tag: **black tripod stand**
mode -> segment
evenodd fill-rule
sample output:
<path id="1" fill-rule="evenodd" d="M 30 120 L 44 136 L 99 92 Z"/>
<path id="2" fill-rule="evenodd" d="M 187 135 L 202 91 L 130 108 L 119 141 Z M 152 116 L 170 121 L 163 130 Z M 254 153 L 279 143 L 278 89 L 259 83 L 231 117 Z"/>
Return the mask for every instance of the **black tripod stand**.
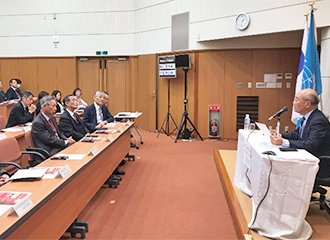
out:
<path id="1" fill-rule="evenodd" d="M 170 79 L 168 79 L 168 111 L 166 116 L 164 120 L 158 133 L 157 137 L 157 139 L 160 133 L 162 129 L 166 135 L 169 136 L 178 128 L 170 112 Z M 170 118 L 171 118 L 175 126 L 174 130 L 170 132 L 169 128 L 170 122 Z M 163 127 L 166 122 L 165 128 L 163 128 Z"/>
<path id="2" fill-rule="evenodd" d="M 185 136 L 188 131 L 188 133 L 189 137 L 191 133 L 195 131 L 201 140 L 203 141 L 203 139 L 191 121 L 188 116 L 187 105 L 188 100 L 187 97 L 187 74 L 189 70 L 188 68 L 183 68 L 183 70 L 185 74 L 185 94 L 183 102 L 184 104 L 184 111 L 181 118 L 175 142 L 176 143 L 179 138 L 181 139 L 185 137 Z M 187 122 L 188 120 L 190 124 L 192 128 L 191 132 L 187 127 Z"/>

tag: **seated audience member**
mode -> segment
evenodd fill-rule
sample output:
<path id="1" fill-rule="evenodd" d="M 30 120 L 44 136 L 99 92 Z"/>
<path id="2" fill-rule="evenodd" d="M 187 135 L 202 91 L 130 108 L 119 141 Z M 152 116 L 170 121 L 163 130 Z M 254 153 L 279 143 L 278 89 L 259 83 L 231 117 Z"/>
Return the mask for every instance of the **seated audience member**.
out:
<path id="1" fill-rule="evenodd" d="M 60 130 L 53 115 L 56 111 L 56 106 L 57 102 L 53 96 L 45 96 L 40 100 L 41 106 L 41 111 L 39 115 L 35 118 L 32 124 L 32 131 L 31 129 L 32 137 L 36 147 L 44 149 L 50 153 L 50 155 L 53 155 L 65 148 L 67 146 L 75 142 L 71 137 L 67 138 Z"/>
<path id="2" fill-rule="evenodd" d="M 86 108 L 83 115 L 83 122 L 90 132 L 92 132 L 100 128 L 104 127 L 107 123 L 115 121 L 113 117 L 109 111 L 106 106 L 103 105 L 104 93 L 103 91 L 97 91 L 94 96 L 94 103 Z"/>
<path id="3" fill-rule="evenodd" d="M 32 104 L 33 100 L 33 96 L 34 97 L 32 93 L 28 91 L 25 91 L 22 95 L 22 100 L 15 105 L 14 105 L 10 113 L 7 123 L 6 128 L 7 128 L 18 125 L 19 124 L 25 124 L 28 122 L 32 122 L 34 118 L 34 113 L 36 109 L 36 105 Z"/>
<path id="4" fill-rule="evenodd" d="M 0 81 L 0 103 L 5 102 L 3 101 L 7 101 L 6 93 L 3 91 L 2 86 L 2 81 Z"/>
<path id="5" fill-rule="evenodd" d="M 77 109 L 78 105 L 76 97 L 72 95 L 67 95 L 63 100 L 63 104 L 64 102 L 65 109 L 60 118 L 59 122 L 59 126 L 62 131 L 65 135 L 67 137 L 72 136 L 72 137 L 75 141 L 79 141 L 82 138 L 88 133 L 89 133 L 88 129 L 85 127 L 82 121 L 79 116 L 74 111 Z"/>
<path id="6" fill-rule="evenodd" d="M 300 127 L 289 133 L 285 133 L 279 136 L 276 133 L 276 131 L 271 131 L 271 142 L 275 145 L 281 145 L 284 147 L 291 147 L 299 149 L 304 149 L 317 157 L 326 155 L 330 156 L 330 123 L 322 112 L 317 109 L 319 101 L 317 93 L 311 89 L 304 89 L 299 92 L 296 95 L 293 102 L 293 107 L 295 111 L 303 115 Z M 318 173 L 318 177 L 330 177 L 330 161 L 322 164 Z"/>
<path id="7" fill-rule="evenodd" d="M 61 92 L 59 90 L 55 90 L 52 92 L 52 96 L 54 96 L 57 103 L 56 108 L 56 113 L 62 113 L 64 110 L 63 103 L 62 105 L 61 98 Z"/>
<path id="8" fill-rule="evenodd" d="M 84 108 L 88 106 L 88 105 L 81 97 L 82 93 L 80 88 L 76 88 L 75 90 L 74 88 L 73 95 L 74 96 L 77 98 L 78 104 L 78 109 L 80 108 Z"/>
<path id="9" fill-rule="evenodd" d="M 36 117 L 40 112 L 41 108 L 40 101 L 44 96 L 48 96 L 49 94 L 49 93 L 45 91 L 41 91 L 40 93 L 39 91 L 38 98 L 38 102 L 36 106 Z"/>
<path id="10" fill-rule="evenodd" d="M 107 107 L 109 100 L 109 96 L 108 92 L 104 91 L 104 97 L 103 102 L 106 107 Z"/>
<path id="11" fill-rule="evenodd" d="M 9 173 L 2 168 L 0 166 L 0 186 L 2 186 L 8 182 L 10 177 Z"/>
<path id="12" fill-rule="evenodd" d="M 22 80 L 13 78 L 9 82 L 10 86 L 6 93 L 6 96 L 8 100 L 13 100 L 17 99 L 17 100 L 21 99 L 22 94 L 19 88 L 18 89 L 18 84 L 22 82 L 20 81 Z"/>

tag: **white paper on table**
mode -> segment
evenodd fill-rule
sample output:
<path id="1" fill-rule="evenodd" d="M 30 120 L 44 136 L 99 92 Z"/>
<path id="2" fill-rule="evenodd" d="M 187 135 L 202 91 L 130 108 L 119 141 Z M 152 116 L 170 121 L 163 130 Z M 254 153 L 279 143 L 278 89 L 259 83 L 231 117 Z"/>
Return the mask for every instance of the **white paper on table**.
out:
<path id="1" fill-rule="evenodd" d="M 0 217 L 2 215 L 13 206 L 9 204 L 0 204 Z"/>
<path id="2" fill-rule="evenodd" d="M 29 169 L 20 169 L 16 172 L 10 178 L 10 180 L 17 180 L 21 179 L 32 178 L 39 179 L 43 177 L 46 171 L 46 169 L 37 169 L 31 168 Z"/>
<path id="3" fill-rule="evenodd" d="M 267 129 L 267 125 L 263 123 L 260 123 L 256 122 L 256 124 L 261 131 L 267 139 L 270 139 L 271 134 L 268 128 Z"/>
<path id="4" fill-rule="evenodd" d="M 136 118 L 140 116 L 141 115 L 143 114 L 140 112 L 120 112 L 114 117 L 117 118 Z"/>
<path id="5" fill-rule="evenodd" d="M 107 127 L 115 127 L 116 125 L 116 123 L 115 122 L 112 122 L 108 123 L 104 126 Z"/>
<path id="6" fill-rule="evenodd" d="M 64 156 L 68 157 L 67 158 L 66 160 L 80 160 L 86 156 L 85 154 L 57 154 L 59 155 L 55 155 L 59 157 Z"/>
<path id="7" fill-rule="evenodd" d="M 16 132 L 25 131 L 21 128 L 4 128 L 6 129 L 2 129 L 2 131 L 7 132 Z"/>
<path id="8" fill-rule="evenodd" d="M 56 167 L 34 167 L 34 169 L 44 169 L 46 170 L 45 175 L 41 178 L 44 179 L 53 179 L 59 176 L 59 170 L 63 167 L 59 166 L 54 166 Z"/>
<path id="9" fill-rule="evenodd" d="M 0 134 L 0 140 L 5 139 L 7 137 L 6 134 Z"/>

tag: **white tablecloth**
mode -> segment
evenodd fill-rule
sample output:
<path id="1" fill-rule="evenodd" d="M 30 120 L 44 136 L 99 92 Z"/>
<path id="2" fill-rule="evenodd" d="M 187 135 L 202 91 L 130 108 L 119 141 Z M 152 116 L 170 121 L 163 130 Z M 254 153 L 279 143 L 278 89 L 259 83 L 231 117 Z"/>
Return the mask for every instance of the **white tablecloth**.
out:
<path id="1" fill-rule="evenodd" d="M 234 182 L 237 187 L 252 198 L 253 214 L 249 227 L 253 223 L 252 229 L 257 230 L 259 234 L 270 238 L 285 239 L 308 239 L 312 234 L 312 229 L 305 219 L 309 206 L 310 200 L 315 178 L 318 168 L 319 159 L 304 150 L 298 150 L 298 152 L 283 152 L 279 151 L 279 147 L 271 144 L 270 139 L 266 139 L 260 131 L 255 131 L 249 135 L 250 131 L 239 130 L 237 157 Z M 268 156 L 272 159 L 272 171 L 270 175 L 270 184 L 269 191 L 258 210 L 256 219 L 254 223 L 253 220 L 256 213 L 256 208 L 266 193 L 268 185 L 268 178 L 271 167 L 269 157 L 261 153 L 270 150 L 275 152 L 277 156 Z"/>

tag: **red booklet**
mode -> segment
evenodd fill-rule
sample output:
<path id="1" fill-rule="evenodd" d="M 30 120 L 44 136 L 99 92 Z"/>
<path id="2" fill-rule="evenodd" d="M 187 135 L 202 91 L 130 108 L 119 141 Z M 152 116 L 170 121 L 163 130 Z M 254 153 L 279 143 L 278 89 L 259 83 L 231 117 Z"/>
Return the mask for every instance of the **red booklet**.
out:
<path id="1" fill-rule="evenodd" d="M 18 201 L 30 195 L 31 193 L 24 192 L 20 192 L 4 191 L 0 191 L 0 204 L 14 204 Z"/>

